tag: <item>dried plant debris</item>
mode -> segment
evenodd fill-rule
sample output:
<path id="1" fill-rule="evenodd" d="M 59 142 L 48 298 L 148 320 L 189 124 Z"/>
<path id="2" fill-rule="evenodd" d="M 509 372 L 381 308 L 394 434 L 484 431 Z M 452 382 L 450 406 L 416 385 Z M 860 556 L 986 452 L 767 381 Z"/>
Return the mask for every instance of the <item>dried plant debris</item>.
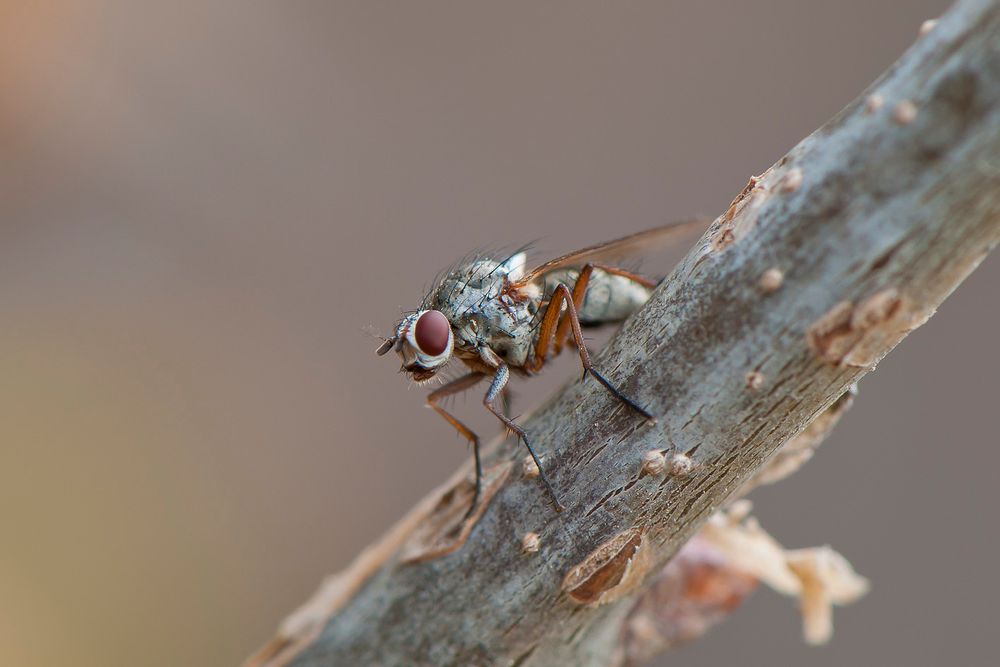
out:
<path id="1" fill-rule="evenodd" d="M 762 582 L 785 595 L 799 598 L 805 638 L 809 644 L 820 644 L 829 640 L 832 632 L 832 605 L 848 604 L 865 595 L 869 582 L 855 573 L 847 561 L 828 546 L 787 551 L 749 516 L 750 503 L 742 500 L 726 511 L 717 513 L 667 564 L 629 610 L 621 625 L 619 649 L 612 662 L 613 667 L 638 667 L 664 651 L 699 638 L 734 611 Z"/>
<path id="2" fill-rule="evenodd" d="M 750 233 L 755 226 L 760 209 L 769 196 L 769 192 L 764 183 L 767 172 L 759 176 L 751 177 L 748 183 L 731 203 L 726 212 L 718 221 L 718 226 L 713 228 L 713 233 L 710 243 L 711 250 L 717 252 L 723 250 Z"/>
<path id="3" fill-rule="evenodd" d="M 749 515 L 751 506 L 748 500 L 735 502 L 728 510 L 715 514 L 697 535 L 715 549 L 731 567 L 750 575 L 782 594 L 799 598 L 805 639 L 810 644 L 823 644 L 832 636 L 832 605 L 845 605 L 856 601 L 866 593 L 869 587 L 868 581 L 856 573 L 846 559 L 828 546 L 794 550 L 786 550 Z"/>
<path id="4" fill-rule="evenodd" d="M 464 478 L 442 495 L 436 507 L 412 532 L 401 550 L 400 562 L 413 563 L 437 558 L 458 550 L 465 542 L 474 526 L 488 506 L 491 499 L 502 486 L 514 466 L 510 461 L 489 467 L 484 471 L 482 490 L 478 503 L 471 515 L 465 515 L 472 502 L 475 488 L 473 479 Z"/>
<path id="5" fill-rule="evenodd" d="M 803 585 L 799 595 L 805 641 L 813 646 L 829 642 L 833 632 L 832 605 L 848 604 L 862 597 L 869 588 L 868 581 L 856 574 L 848 561 L 841 555 L 827 546 L 789 551 L 785 555 L 789 566 L 795 573 Z"/>
<path id="6" fill-rule="evenodd" d="M 730 566 L 723 554 L 697 535 L 674 556 L 632 607 L 621 627 L 620 651 L 613 663 L 618 667 L 629 667 L 645 664 L 660 653 L 700 637 L 712 627 L 733 612 L 758 585 L 758 579 L 748 573 Z"/>

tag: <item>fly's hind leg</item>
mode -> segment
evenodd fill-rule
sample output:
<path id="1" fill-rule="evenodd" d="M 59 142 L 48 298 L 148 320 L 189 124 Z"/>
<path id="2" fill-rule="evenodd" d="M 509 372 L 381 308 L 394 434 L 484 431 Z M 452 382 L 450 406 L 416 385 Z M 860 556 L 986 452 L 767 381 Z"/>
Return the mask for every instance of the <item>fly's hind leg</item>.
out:
<path id="1" fill-rule="evenodd" d="M 540 328 L 539 338 L 536 344 L 535 363 L 539 366 L 544 362 L 548 349 L 549 339 L 552 335 L 556 321 L 562 310 L 562 303 L 566 304 L 565 318 L 556 331 L 557 339 L 559 330 L 564 326 L 568 327 L 572 332 L 584 370 L 584 377 L 588 372 L 596 379 L 615 397 L 652 424 L 657 420 L 647 411 L 623 393 L 616 387 L 593 366 L 585 342 L 577 314 L 574 295 L 565 284 L 559 284 L 556 289 L 548 306 Z M 581 301 L 583 289 L 579 295 Z"/>
<path id="2" fill-rule="evenodd" d="M 559 501 L 539 459 L 533 450 L 525 432 L 522 428 L 500 410 L 495 404 L 497 399 L 508 383 L 510 372 L 507 365 L 501 364 L 497 369 L 490 386 L 483 400 L 484 406 L 489 410 L 511 431 L 522 441 L 538 468 L 540 478 L 553 501 L 557 511 L 561 512 L 564 508 Z"/>
<path id="3" fill-rule="evenodd" d="M 471 515 L 476 508 L 480 497 L 483 474 L 480 456 L 479 438 L 475 433 L 443 408 L 436 403 L 442 399 L 468 389 L 482 380 L 486 375 L 474 372 L 451 381 L 428 394 L 426 399 L 427 405 L 433 409 L 473 445 L 476 474 L 473 500 L 466 513 L 465 518 Z"/>
<path id="4" fill-rule="evenodd" d="M 649 289 L 656 287 L 656 282 L 627 270 L 600 264 L 588 263 L 582 267 L 573 286 L 571 303 L 577 311 L 582 307 L 593 271 L 597 269 L 607 274 L 623 277 Z M 556 329 L 553 353 L 558 354 L 571 330 L 571 320 L 567 312 L 560 321 Z"/>

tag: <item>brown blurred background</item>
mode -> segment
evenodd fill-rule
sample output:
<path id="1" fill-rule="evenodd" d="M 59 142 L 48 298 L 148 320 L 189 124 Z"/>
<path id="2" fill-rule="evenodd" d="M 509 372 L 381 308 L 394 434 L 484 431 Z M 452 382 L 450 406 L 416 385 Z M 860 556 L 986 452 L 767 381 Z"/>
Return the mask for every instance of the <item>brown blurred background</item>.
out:
<path id="1" fill-rule="evenodd" d="M 409 390 L 394 360 L 376 358 L 367 326 L 386 333 L 438 270 L 471 248 L 542 238 L 540 248 L 559 252 L 695 213 L 718 214 L 743 185 L 855 96 L 914 41 L 920 23 L 944 10 L 944 0 L 569 3 L 143 2 L 121 0 L 37 3 L 0 3 L 0 665 L 234 665 L 270 636 L 277 622 L 468 455 L 463 442 L 422 406 L 423 390 Z M 862 385 L 859 402 L 812 464 L 791 480 L 756 495 L 758 515 L 788 547 L 833 543 L 874 583 L 865 601 L 837 613 L 833 644 L 817 650 L 803 646 L 793 604 L 764 590 L 708 639 L 671 655 L 669 664 L 984 664 L 994 662 L 998 586 L 996 392 L 997 260 L 993 257 Z M 564 359 L 544 380 L 516 386 L 515 410 L 524 411 L 571 373 Z M 497 432 L 474 399 L 457 406 L 484 434 Z"/>

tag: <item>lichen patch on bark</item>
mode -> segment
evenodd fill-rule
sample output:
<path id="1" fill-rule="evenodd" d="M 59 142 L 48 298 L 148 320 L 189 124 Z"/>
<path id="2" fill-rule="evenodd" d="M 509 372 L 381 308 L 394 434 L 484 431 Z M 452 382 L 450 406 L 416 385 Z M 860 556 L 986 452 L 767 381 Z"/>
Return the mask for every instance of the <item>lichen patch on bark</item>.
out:
<path id="1" fill-rule="evenodd" d="M 871 295 L 856 305 L 850 301 L 840 301 L 807 329 L 807 339 L 809 346 L 820 358 L 829 363 L 845 366 L 867 368 L 871 367 L 908 333 L 925 322 L 929 314 L 915 309 L 913 302 L 905 298 L 896 287 L 889 287 Z"/>

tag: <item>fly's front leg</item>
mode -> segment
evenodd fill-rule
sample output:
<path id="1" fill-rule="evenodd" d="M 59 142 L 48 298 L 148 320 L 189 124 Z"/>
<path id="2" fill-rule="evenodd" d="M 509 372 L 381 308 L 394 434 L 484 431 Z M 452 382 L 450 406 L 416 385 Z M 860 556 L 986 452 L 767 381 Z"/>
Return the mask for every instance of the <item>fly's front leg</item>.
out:
<path id="1" fill-rule="evenodd" d="M 475 509 L 479 500 L 483 475 L 478 436 L 460 421 L 437 404 L 439 400 L 463 391 L 475 385 L 486 376 L 481 373 L 473 372 L 452 381 L 431 392 L 426 399 L 427 405 L 433 409 L 473 445 L 476 473 L 474 497 L 471 505 L 465 516 L 469 517 Z"/>
<path id="2" fill-rule="evenodd" d="M 544 322 L 549 319 L 549 312 L 554 309 L 558 315 L 562 303 L 566 302 L 566 311 L 565 316 L 573 335 L 584 370 L 584 375 L 590 373 L 596 379 L 618 399 L 624 403 L 651 423 L 655 423 L 656 419 L 647 411 L 625 395 L 599 372 L 593 366 L 586 346 L 574 303 L 572 294 L 566 285 L 560 283 L 555 291 L 543 321 L 543 334 L 548 334 L 544 329 Z M 547 344 L 540 338 L 536 346 L 544 355 Z"/>
<path id="3" fill-rule="evenodd" d="M 484 405 L 509 429 L 516 434 L 524 444 L 538 468 L 541 479 L 552 499 L 557 511 L 561 512 L 564 508 L 558 499 L 553 488 L 546 475 L 539 459 L 533 450 L 524 430 L 511 419 L 504 414 L 495 404 L 496 400 L 508 383 L 510 372 L 507 364 L 499 364 L 490 386 L 483 400 Z"/>
<path id="4" fill-rule="evenodd" d="M 506 417 L 511 418 L 512 416 L 512 401 L 511 392 L 508 385 L 501 393 L 499 398 L 502 412 Z"/>

